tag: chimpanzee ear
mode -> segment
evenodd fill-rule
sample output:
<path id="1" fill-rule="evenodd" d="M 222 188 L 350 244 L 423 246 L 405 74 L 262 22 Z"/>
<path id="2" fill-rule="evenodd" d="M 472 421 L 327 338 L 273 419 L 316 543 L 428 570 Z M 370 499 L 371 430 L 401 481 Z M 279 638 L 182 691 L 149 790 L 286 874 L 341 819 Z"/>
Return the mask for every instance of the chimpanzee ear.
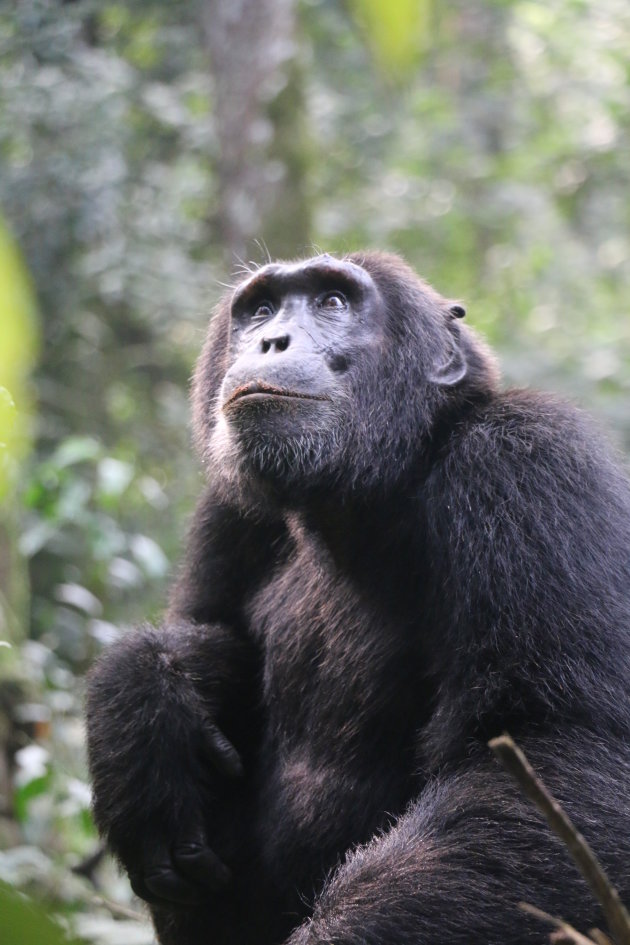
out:
<path id="1" fill-rule="evenodd" d="M 450 354 L 444 362 L 435 365 L 429 379 L 436 384 L 444 386 L 452 386 L 460 382 L 466 376 L 468 364 L 462 341 L 461 332 L 458 324 L 452 321 L 449 325 L 450 347 Z"/>
<path id="2" fill-rule="evenodd" d="M 444 364 L 437 366 L 431 375 L 430 379 L 433 383 L 444 386 L 452 386 L 460 382 L 465 376 L 467 372 L 467 363 L 463 352 L 458 345 L 453 351 L 448 361 Z"/>

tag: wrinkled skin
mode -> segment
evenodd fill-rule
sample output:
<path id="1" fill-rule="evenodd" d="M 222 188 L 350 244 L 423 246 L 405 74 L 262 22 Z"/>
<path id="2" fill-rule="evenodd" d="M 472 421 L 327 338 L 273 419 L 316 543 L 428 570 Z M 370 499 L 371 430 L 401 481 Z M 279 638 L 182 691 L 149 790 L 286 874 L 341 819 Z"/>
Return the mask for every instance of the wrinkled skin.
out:
<path id="1" fill-rule="evenodd" d="M 546 930 L 514 905 L 525 899 L 585 930 L 603 920 L 562 846 L 489 756 L 486 740 L 509 729 L 592 844 L 625 897 L 630 900 L 630 701 L 630 485 L 585 417 L 544 395 L 500 390 L 494 362 L 482 343 L 461 323 L 462 307 L 439 296 L 395 256 L 359 254 L 268 265 L 247 277 L 217 310 L 198 364 L 193 393 L 195 435 L 209 479 L 192 524 L 185 560 L 162 626 L 140 628 L 108 651 L 90 675 L 88 706 L 89 747 L 97 824 L 150 908 L 162 945 L 272 945 L 276 943 L 512 945 L 545 941 Z"/>

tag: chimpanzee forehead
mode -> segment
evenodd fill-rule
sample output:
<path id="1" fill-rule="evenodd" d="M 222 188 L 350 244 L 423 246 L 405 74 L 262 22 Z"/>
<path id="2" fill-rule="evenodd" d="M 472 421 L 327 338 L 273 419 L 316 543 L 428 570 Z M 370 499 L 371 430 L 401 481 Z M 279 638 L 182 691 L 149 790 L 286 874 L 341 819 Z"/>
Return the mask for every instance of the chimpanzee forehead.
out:
<path id="1" fill-rule="evenodd" d="M 326 289 L 337 287 L 342 288 L 351 286 L 357 289 L 366 289 L 373 285 L 372 279 L 368 272 L 360 266 L 348 260 L 337 259 L 327 254 L 323 254 L 303 261 L 271 263 L 263 267 L 236 288 L 233 299 L 233 304 L 241 304 L 253 296 L 260 296 L 266 293 L 281 293 L 293 289 L 297 291 L 311 289 L 320 287 Z"/>

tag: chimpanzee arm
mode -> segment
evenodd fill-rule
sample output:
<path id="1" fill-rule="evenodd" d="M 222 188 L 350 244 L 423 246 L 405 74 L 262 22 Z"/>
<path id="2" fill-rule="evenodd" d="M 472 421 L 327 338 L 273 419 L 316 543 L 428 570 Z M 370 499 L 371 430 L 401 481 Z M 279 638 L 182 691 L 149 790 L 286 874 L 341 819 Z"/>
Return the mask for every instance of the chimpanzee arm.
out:
<path id="1" fill-rule="evenodd" d="M 256 739 L 255 705 L 258 679 L 258 651 L 243 627 L 242 602 L 261 575 L 280 530 L 271 524 L 241 520 L 233 510 L 220 506 L 207 494 L 199 504 L 191 533 L 186 562 L 162 627 L 140 627 L 106 652 L 92 672 L 88 686 L 88 749 L 94 788 L 94 813 L 99 828 L 127 869 L 137 893 L 150 902 L 190 903 L 202 900 L 206 889 L 215 889 L 227 881 L 230 873 L 222 859 L 233 859 L 239 839 L 230 833 L 222 839 L 210 813 L 228 795 L 231 803 L 242 789 L 243 771 Z"/>
<path id="2" fill-rule="evenodd" d="M 486 423 L 464 434 L 428 483 L 426 541 L 432 544 L 434 600 L 425 603 L 436 623 L 429 647 L 441 684 L 432 718 L 418 733 L 418 766 L 430 776 L 428 786 L 389 832 L 349 854 L 316 903 L 311 921 L 295 931 L 289 945 L 389 945 L 392 941 L 439 945 L 445 942 L 530 943 L 543 941 L 546 932 L 530 917 L 515 912 L 515 904 L 523 899 L 584 929 L 602 922 L 595 903 L 559 841 L 505 773 L 491 759 L 485 740 L 509 729 L 601 858 L 621 890 L 628 889 L 628 864 L 623 848 L 630 829 L 627 707 L 619 696 L 628 677 L 628 584 L 630 576 L 627 486 L 585 426 L 533 401 L 516 412 L 510 423 Z"/>
<path id="3" fill-rule="evenodd" d="M 543 818 L 493 760 L 482 758 L 435 779 L 406 813 L 388 832 L 352 852 L 330 881 L 315 906 L 312 920 L 299 927 L 289 939 L 289 945 L 388 945 L 393 942 L 416 942 L 420 945 L 441 945 L 449 941 L 481 941 L 496 945 L 506 942 L 541 943 L 547 934 L 538 921 L 516 910 L 518 901 L 527 901 L 584 929 L 602 922 L 597 906 L 561 843 L 552 834 Z M 626 872 L 622 840 L 630 827 L 626 799 L 630 775 L 626 750 L 620 745 L 617 754 L 584 733 L 523 742 L 529 756 L 597 852 L 607 851 L 606 865 L 613 879 Z"/>
<path id="4" fill-rule="evenodd" d="M 244 516 L 238 508 L 225 504 L 215 499 L 212 489 L 208 488 L 198 503 L 190 530 L 182 568 L 172 591 L 166 620 L 187 620 L 197 624 L 217 622 L 239 625 L 243 618 L 243 606 L 248 596 L 268 573 L 283 552 L 283 546 L 286 541 L 286 527 L 281 519 L 255 515 L 250 511 Z"/>

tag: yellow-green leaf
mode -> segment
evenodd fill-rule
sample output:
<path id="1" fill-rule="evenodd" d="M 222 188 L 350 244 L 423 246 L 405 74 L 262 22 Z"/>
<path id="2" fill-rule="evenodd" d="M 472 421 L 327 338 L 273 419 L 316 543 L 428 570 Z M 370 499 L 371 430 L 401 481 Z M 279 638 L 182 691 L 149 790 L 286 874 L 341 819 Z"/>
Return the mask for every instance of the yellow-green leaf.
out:
<path id="1" fill-rule="evenodd" d="M 16 245 L 4 223 L 0 218 L 0 501 L 5 497 L 18 460 L 24 453 L 29 441 L 31 400 L 28 384 L 28 377 L 35 360 L 37 331 L 35 297 L 28 274 Z"/>
<path id="2" fill-rule="evenodd" d="M 357 20 L 365 30 L 368 42 L 381 66 L 389 74 L 399 77 L 416 65 L 430 31 L 432 7 L 431 0 L 393 0 L 389 3 L 384 3 L 380 0 L 352 0 L 351 5 Z"/>

